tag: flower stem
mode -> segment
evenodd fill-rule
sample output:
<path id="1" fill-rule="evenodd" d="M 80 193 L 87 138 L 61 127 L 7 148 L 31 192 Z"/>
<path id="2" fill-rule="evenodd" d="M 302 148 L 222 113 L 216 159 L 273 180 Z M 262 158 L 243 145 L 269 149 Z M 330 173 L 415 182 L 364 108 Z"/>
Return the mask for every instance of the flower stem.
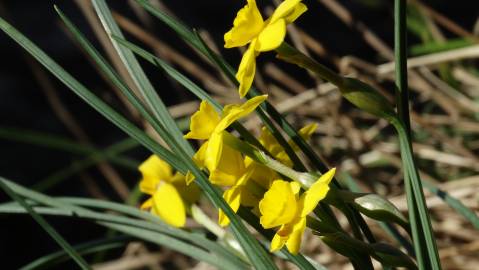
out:
<path id="1" fill-rule="evenodd" d="M 285 165 L 247 143 L 226 132 L 222 134 L 223 138 L 223 142 L 227 145 L 240 152 L 248 156 L 257 162 L 291 179 L 300 183 L 305 189 L 309 189 L 310 186 L 315 182 L 316 178 L 312 175 L 306 172 L 299 172 Z"/>

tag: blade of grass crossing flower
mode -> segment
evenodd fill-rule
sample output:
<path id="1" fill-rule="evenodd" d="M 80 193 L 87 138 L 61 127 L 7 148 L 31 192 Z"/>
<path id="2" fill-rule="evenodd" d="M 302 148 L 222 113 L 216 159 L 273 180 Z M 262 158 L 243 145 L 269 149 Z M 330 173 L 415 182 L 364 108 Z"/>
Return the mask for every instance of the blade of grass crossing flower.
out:
<path id="1" fill-rule="evenodd" d="M 214 99 L 209 95 L 204 90 L 168 64 L 161 59 L 132 43 L 119 37 L 113 36 L 113 38 L 117 40 L 117 42 L 126 47 L 144 59 L 162 69 L 170 76 L 182 85 L 188 90 L 200 99 L 208 101 L 215 109 L 217 112 L 221 112 L 222 106 Z M 266 152 L 267 152 L 257 139 L 243 126 L 240 123 L 236 122 L 232 124 L 233 128 L 238 131 L 243 138 L 247 141 Z"/>
<path id="2" fill-rule="evenodd" d="M 197 259 L 200 261 L 204 261 L 220 269 L 247 269 L 244 264 L 235 265 L 230 258 L 225 258 L 214 252 L 208 252 L 207 247 L 193 245 L 189 239 L 179 240 L 179 239 L 168 234 L 158 232 L 142 228 L 133 224 L 125 224 L 114 221 L 102 221 L 102 219 L 93 219 L 97 224 L 135 237 L 139 239 L 166 247 Z M 75 217 L 71 211 L 46 207 L 37 207 L 36 211 L 44 215 L 49 215 Z M 0 205 L 0 213 L 19 214 L 23 214 L 27 212 L 17 205 Z M 225 248 L 213 242 L 211 243 L 218 245 L 218 249 L 223 249 Z M 190 237 L 195 235 L 190 233 Z"/>
<path id="3" fill-rule="evenodd" d="M 174 19 L 163 12 L 150 5 L 147 1 L 137 0 L 137 2 L 153 15 L 161 20 L 175 31 L 192 46 L 197 49 L 212 60 L 211 56 L 214 55 L 209 52 L 207 46 L 204 46 L 201 39 L 187 27 L 183 24 Z M 301 161 L 284 138 L 279 131 L 269 119 L 264 112 L 261 112 L 258 108 L 257 110 L 256 110 L 264 123 L 283 147 L 288 155 L 295 164 L 297 169 L 305 169 L 305 168 Z M 228 73 L 227 71 L 226 75 L 231 78 L 232 70 L 231 66 Z M 237 83 L 237 82 L 233 74 L 234 82 Z"/>
<path id="4" fill-rule="evenodd" d="M 291 159 L 300 169 L 305 170 L 304 166 L 286 141 L 282 136 L 279 131 L 265 114 L 266 110 L 272 118 L 299 147 L 302 151 L 308 157 L 318 170 L 324 171 L 328 170 L 327 166 L 322 161 L 319 157 L 299 134 L 271 104 L 267 101 L 264 101 L 256 111 L 265 125 L 273 134 L 278 141 L 284 148 Z M 352 223 L 353 230 L 357 238 L 361 239 L 360 230 L 361 229 L 369 242 L 374 243 L 376 241 L 372 233 L 362 217 L 357 211 L 347 204 L 345 207 L 347 217 Z M 199 35 L 196 32 L 196 36 L 204 50 L 212 61 L 215 62 L 231 81 L 233 84 L 238 85 L 238 82 L 235 77 L 233 69 L 227 62 L 222 59 L 207 46 Z M 251 88 L 248 94 L 248 98 L 249 98 L 259 95 L 256 89 Z M 333 182 L 336 187 L 341 188 L 341 187 L 335 178 Z M 330 215 L 331 220 L 336 218 L 332 215 Z M 326 205 L 322 206 L 326 208 L 330 208 Z"/>
<path id="5" fill-rule="evenodd" d="M 266 252 L 252 236 L 220 195 L 211 185 L 206 178 L 189 157 L 178 144 L 176 140 L 172 141 L 166 132 L 164 139 L 177 148 L 178 155 L 174 155 L 151 139 L 151 138 L 137 128 L 99 99 L 58 65 L 42 51 L 24 36 L 2 19 L 0 21 L 0 28 L 8 34 L 35 57 L 41 63 L 78 95 L 108 119 L 153 152 L 176 168 L 179 172 L 186 173 L 187 169 L 191 170 L 198 180 L 198 183 L 205 192 L 210 200 L 218 207 L 222 209 L 231 221 L 232 228 L 235 235 L 245 251 L 254 266 L 260 269 L 277 269 L 271 259 Z M 189 165 L 186 166 L 185 162 Z"/>
<path id="6" fill-rule="evenodd" d="M 221 59 L 206 46 L 200 37 L 196 35 L 185 26 L 161 11 L 152 6 L 145 1 L 137 0 L 137 2 L 153 15 L 175 30 L 185 41 L 201 52 L 202 52 L 212 61 L 216 63 L 233 83 L 237 84 L 233 68 L 226 63 L 223 59 Z M 292 131 L 293 134 L 289 133 L 288 135 L 296 142 L 309 158 L 317 158 L 312 160 L 313 162 L 319 168 L 326 168 L 316 154 L 311 150 L 307 144 L 291 126 L 283 118 L 267 101 L 261 107 L 269 105 L 272 112 L 276 112 L 276 115 L 272 115 L 273 119 L 277 120 L 275 117 L 282 120 L 281 124 L 285 125 L 290 128 L 285 132 Z M 263 122 L 271 128 L 276 129 L 264 113 L 262 118 Z M 301 164 L 295 157 L 294 151 L 289 150 L 288 153 L 292 159 L 296 161 L 295 164 Z M 276 138 L 283 143 L 287 142 L 280 136 Z M 369 232 L 369 228 L 362 228 L 362 231 Z M 289 144 L 284 144 L 284 148 L 289 149 Z M 372 242 L 376 241 L 373 239 L 368 239 Z M 277 136 L 281 134 L 276 131 Z M 366 235 L 373 235 L 370 233 L 366 233 Z M 338 184 L 335 180 L 335 184 L 338 185 Z M 359 224 L 354 226 L 360 226 Z"/>
<path id="7" fill-rule="evenodd" d="M 282 248 L 279 252 L 275 253 L 278 257 L 289 260 L 301 269 L 308 270 L 313 270 L 318 269 L 322 270 L 327 269 L 318 263 L 311 259 L 306 259 L 306 257 L 301 254 L 294 255 L 289 252 L 286 248 Z M 271 229 L 264 229 L 259 222 L 258 217 L 253 214 L 250 210 L 244 207 L 240 207 L 238 211 L 243 218 L 254 228 L 265 237 L 268 241 L 272 241 L 274 234 L 275 236 L 275 231 Z M 314 263 L 310 262 L 313 261 Z"/>
<path id="8" fill-rule="evenodd" d="M 101 21 L 104 28 L 108 34 L 113 45 L 138 88 L 150 110 L 152 111 L 154 115 L 173 136 L 174 139 L 185 149 L 189 156 L 193 156 L 194 152 L 190 144 L 185 140 L 183 140 L 183 135 L 175 121 L 169 113 L 167 108 L 156 92 L 134 55 L 130 50 L 118 44 L 112 37 L 112 35 L 123 37 L 122 32 L 114 20 L 110 10 L 109 9 L 104 0 L 93 0 L 93 5 Z"/>
<path id="9" fill-rule="evenodd" d="M 175 140 L 166 129 L 162 123 L 156 118 L 152 116 L 139 99 L 127 86 L 116 72 L 93 46 L 70 20 L 56 7 L 55 7 L 59 15 L 65 24 L 86 52 L 92 57 L 99 67 L 105 74 L 125 96 L 129 101 L 140 113 L 148 123 L 150 123 L 157 133 L 164 139 L 170 142 Z M 189 143 L 186 148 L 190 148 Z"/>
<path id="10" fill-rule="evenodd" d="M 264 109 L 265 104 L 269 104 L 268 101 L 265 101 L 255 110 L 258 115 L 266 127 L 271 133 L 277 141 L 283 148 L 288 156 L 294 164 L 294 168 L 297 170 L 305 171 L 306 168 L 295 152 L 290 145 L 282 135 L 278 128 L 272 122 L 267 115 Z M 206 56 L 208 57 L 222 69 L 227 75 L 230 79 L 233 84 L 240 85 L 236 79 L 233 74 L 232 69 L 227 63 L 212 51 L 210 49 L 204 42 L 197 32 L 193 34 L 200 43 L 202 50 L 206 52 Z M 257 93 L 253 95 L 251 94 L 247 94 L 247 98 L 251 98 L 260 94 Z"/>
<path id="11" fill-rule="evenodd" d="M 37 223 L 56 241 L 59 245 L 78 265 L 82 269 L 91 269 L 88 264 L 77 252 L 46 220 L 35 212 L 32 207 L 25 202 L 24 199 L 19 196 L 8 186 L 4 182 L 0 176 L 0 187 L 7 195 L 20 204 Z"/>
<path id="12" fill-rule="evenodd" d="M 26 50 L 46 68 L 77 95 L 114 124 L 151 151 L 172 165 L 178 170 L 186 173 L 186 169 L 183 162 L 176 156 L 156 142 L 144 132 L 131 123 L 96 96 L 83 85 L 74 78 L 34 44 L 27 38 L 4 20 L 0 17 L 0 28 L 8 35 Z"/>
<path id="13" fill-rule="evenodd" d="M 37 208 L 37 211 L 43 214 L 56 215 L 60 215 L 86 219 L 90 219 L 96 222 L 104 222 L 120 224 L 140 228 L 145 230 L 168 235 L 194 244 L 208 249 L 222 257 L 226 258 L 237 265 L 245 265 L 242 261 L 222 246 L 202 236 L 169 226 L 165 224 L 157 217 L 133 207 L 121 204 L 106 201 L 80 198 L 54 198 L 34 191 L 26 188 L 0 177 L 0 180 L 17 193 L 29 199 L 52 208 Z M 82 207 L 86 206 L 99 209 L 106 211 L 115 211 L 119 213 L 139 218 L 143 220 L 134 219 L 114 214 L 99 213 Z M 15 206 L 7 203 L 0 206 L 0 212 L 15 213 L 19 211 Z"/>
<path id="14" fill-rule="evenodd" d="M 104 223 L 105 226 L 110 228 L 139 238 L 147 241 L 168 247 L 173 250 L 175 250 L 184 254 L 199 261 L 207 262 L 207 263 L 220 269 L 230 270 L 228 269 L 248 269 L 244 267 L 239 267 L 228 260 L 223 259 L 200 248 L 194 246 L 189 243 L 178 240 L 172 237 L 169 237 L 163 234 L 155 233 L 139 229 L 133 226 L 128 226 L 119 224 L 109 223 Z"/>
<path id="15" fill-rule="evenodd" d="M 78 251 L 79 254 L 84 255 L 93 254 L 97 252 L 107 251 L 119 248 L 124 247 L 126 243 L 132 239 L 131 237 L 121 236 L 93 241 L 92 241 L 73 246 L 74 249 Z M 51 269 L 59 264 L 68 260 L 69 259 L 68 255 L 64 250 L 60 250 L 41 257 L 34 260 L 20 268 L 20 270 L 30 270 Z"/>

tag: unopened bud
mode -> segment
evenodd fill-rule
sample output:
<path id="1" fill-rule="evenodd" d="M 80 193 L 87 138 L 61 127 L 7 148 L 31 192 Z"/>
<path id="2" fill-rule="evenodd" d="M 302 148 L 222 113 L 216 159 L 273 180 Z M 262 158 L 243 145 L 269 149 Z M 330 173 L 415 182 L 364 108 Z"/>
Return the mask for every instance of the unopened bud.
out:
<path id="1" fill-rule="evenodd" d="M 362 213 L 367 216 L 373 219 L 386 222 L 393 222 L 397 223 L 405 228 L 409 227 L 408 226 L 408 222 L 404 215 L 397 209 L 398 208 L 385 198 L 377 194 L 365 194 L 355 198 L 353 201 L 354 206 Z"/>

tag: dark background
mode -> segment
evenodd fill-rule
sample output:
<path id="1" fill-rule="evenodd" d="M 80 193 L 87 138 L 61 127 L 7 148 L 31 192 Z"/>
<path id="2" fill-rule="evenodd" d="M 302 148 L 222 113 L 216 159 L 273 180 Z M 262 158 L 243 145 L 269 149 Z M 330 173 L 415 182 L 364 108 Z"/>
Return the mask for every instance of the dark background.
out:
<path id="1" fill-rule="evenodd" d="M 21 31 L 89 88 L 93 90 L 120 111 L 125 112 L 124 108 L 79 49 L 65 33 L 53 8 L 53 4 L 58 5 L 80 28 L 94 44 L 98 45 L 92 31 L 74 1 L 14 0 L 0 1 L 1 15 Z M 44 93 L 32 73 L 31 59 L 19 46 L 3 33 L 0 34 L 0 126 L 22 128 L 74 138 L 51 109 Z M 27 186 L 31 185 L 82 157 L 80 156 L 0 138 L 0 175 Z M 40 256 L 59 249 L 54 241 L 28 216 L 8 215 L 0 217 L 0 260 L 2 269 L 14 269 Z M 301 17 L 297 24 L 339 56 L 354 55 L 372 62 L 381 63 L 381 59 L 364 43 L 359 35 L 345 26 L 332 14 L 316 1 L 304 1 L 310 10 Z M 229 29 L 236 12 L 243 5 L 243 1 L 229 0 L 205 0 L 199 1 L 179 0 L 163 2 L 189 26 L 208 30 L 221 48 L 223 34 Z M 62 101 L 75 116 L 96 147 L 106 147 L 126 137 L 125 135 L 77 97 L 52 76 L 48 75 Z M 392 1 L 378 1 L 376 5 L 365 5 L 364 2 L 376 3 L 372 1 L 341 1 L 356 17 L 364 22 L 383 39 L 391 43 L 393 38 Z M 466 29 L 472 29 L 479 12 L 479 1 L 463 0 L 424 1 Z M 78 243 L 101 237 L 105 230 L 86 222 L 57 219 L 48 219 L 70 243 Z M 178 87 L 149 65 L 144 65 L 148 74 L 167 104 L 176 104 L 192 98 Z M 72 178 L 50 190 L 47 194 L 69 196 L 89 196 L 78 176 Z M 196 57 L 172 32 L 155 20 L 154 33 L 189 57 Z M 111 8 L 133 20 L 138 21 L 126 1 L 108 1 Z M 96 168 L 87 172 L 97 181 L 103 192 L 113 200 L 120 200 L 109 188 Z M 140 177 L 134 172 L 118 169 L 132 188 Z M 130 157 L 141 160 L 148 156 L 148 152 L 140 148 L 127 152 Z M 235 65 L 240 60 L 237 50 L 223 51 L 228 60 Z M 264 6 L 267 1 L 258 1 L 259 5 Z M 410 44 L 415 42 L 414 37 L 410 37 Z M 260 61 L 268 61 L 267 56 Z"/>

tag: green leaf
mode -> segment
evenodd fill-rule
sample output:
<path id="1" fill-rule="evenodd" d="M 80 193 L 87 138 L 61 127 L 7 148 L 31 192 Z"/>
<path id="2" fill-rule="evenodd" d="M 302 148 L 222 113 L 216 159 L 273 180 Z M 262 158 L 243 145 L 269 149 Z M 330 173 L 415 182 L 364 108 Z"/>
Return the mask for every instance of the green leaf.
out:
<path id="1" fill-rule="evenodd" d="M 137 142 L 130 138 L 129 138 L 110 146 L 101 151 L 97 150 L 86 158 L 78 161 L 74 161 L 71 165 L 64 168 L 51 174 L 42 180 L 35 184 L 32 188 L 38 191 L 42 191 L 52 187 L 80 172 L 103 161 L 112 159 L 117 160 L 122 162 L 111 162 L 136 172 L 140 163 L 138 161 L 127 158 L 116 156 L 124 152 L 138 146 Z"/>
<path id="2" fill-rule="evenodd" d="M 20 204 L 23 209 L 53 238 L 59 245 L 78 265 L 82 269 L 90 269 L 88 264 L 77 252 L 45 219 L 35 212 L 31 206 L 22 198 L 15 193 L 4 181 L 5 180 L 0 176 L 0 187 L 7 195 Z"/>
<path id="3" fill-rule="evenodd" d="M 164 140 L 174 149 L 177 155 L 174 155 L 156 142 L 112 109 L 66 72 L 42 51 L 24 36 L 2 19 L 0 21 L 0 28 L 21 45 L 73 91 L 103 115 L 142 144 L 174 167 L 180 172 L 185 173 L 189 169 L 196 178 L 198 184 L 215 206 L 223 210 L 231 222 L 231 229 L 253 265 L 257 268 L 262 269 L 277 269 L 273 262 L 266 252 L 246 228 L 239 218 L 231 209 L 218 192 L 209 182 L 205 175 L 200 171 L 182 147 L 167 133 L 161 134 Z"/>
<path id="4" fill-rule="evenodd" d="M 186 168 L 183 162 L 176 156 L 156 142 L 144 132 L 135 126 L 118 113 L 96 96 L 61 67 L 33 43 L 4 20 L 0 17 L 0 28 L 26 50 L 55 76 L 81 98 L 96 110 L 130 136 L 154 153 L 180 171 L 186 172 Z"/>
<path id="5" fill-rule="evenodd" d="M 204 190 L 206 194 L 216 207 L 221 207 L 232 222 L 233 231 L 245 250 L 246 254 L 252 259 L 252 263 L 258 265 L 258 267 L 274 267 L 274 265 L 264 250 L 262 250 L 258 243 L 250 234 L 238 218 L 231 210 L 229 206 L 211 185 L 204 175 L 196 166 L 191 159 L 189 154 L 185 154 L 188 150 L 184 148 L 184 144 L 180 144 L 177 142 L 184 139 L 178 138 L 174 139 L 171 135 L 163 131 L 161 126 L 158 126 L 158 130 L 163 139 L 169 144 L 172 149 L 174 149 L 184 162 L 188 165 L 188 169 L 194 173 L 200 187 Z M 184 170 L 178 170 L 183 173 L 187 172 Z"/>
<path id="6" fill-rule="evenodd" d="M 120 236 L 120 237 L 109 238 L 93 241 L 88 242 L 73 246 L 74 249 L 78 251 L 78 253 L 82 255 L 86 255 L 118 248 L 123 247 L 127 241 L 131 240 L 131 237 Z M 55 266 L 69 259 L 68 254 L 63 250 L 61 250 L 56 252 L 43 256 L 31 262 L 20 268 L 20 270 L 30 270 L 51 269 Z"/>
<path id="7" fill-rule="evenodd" d="M 217 112 L 222 112 L 222 107 L 217 101 L 207 94 L 204 90 L 175 69 L 159 58 L 136 45 L 130 42 L 119 37 L 112 37 L 117 40 L 118 43 L 126 47 L 144 59 L 162 69 L 170 76 L 192 93 L 200 99 L 208 102 L 214 107 Z M 266 152 L 268 152 L 261 143 L 243 126 L 238 122 L 232 124 L 233 128 L 238 131 L 243 138 L 248 142 L 252 144 Z"/>
<path id="8" fill-rule="evenodd" d="M 158 95 L 139 64 L 134 55 L 130 50 L 118 44 L 112 37 L 113 35 L 123 37 L 122 32 L 114 20 L 110 11 L 104 0 L 93 0 L 92 2 L 95 10 L 100 19 L 105 30 L 109 36 L 111 41 L 119 56 L 139 90 L 142 97 L 155 117 L 166 129 L 173 137 L 185 150 L 190 157 L 195 153 L 187 141 L 182 138 L 183 135 L 177 124 L 169 113 L 167 108 Z"/>
<path id="9" fill-rule="evenodd" d="M 0 177 L 0 180 L 17 193 L 38 203 L 48 206 L 50 208 L 40 207 L 35 207 L 36 211 L 43 214 L 73 217 L 92 220 L 102 225 L 109 227 L 109 224 L 120 224 L 126 226 L 135 227 L 138 229 L 157 234 L 161 234 L 172 237 L 195 244 L 196 246 L 205 248 L 227 260 L 236 265 L 240 268 L 244 268 L 244 263 L 232 253 L 219 244 L 207 239 L 205 236 L 184 231 L 165 224 L 157 217 L 133 207 L 121 204 L 105 201 L 91 199 L 77 198 L 64 198 L 56 199 L 26 188 Z M 14 204 L 9 203 L 0 205 L 0 212 L 7 213 L 21 213 L 23 209 Z M 86 206 L 100 209 L 106 211 L 115 211 L 122 214 L 142 219 L 140 220 L 122 216 L 104 213 L 99 213 L 81 206 Z M 175 244 L 168 241 L 166 244 Z M 143 239 L 148 241 L 151 239 L 145 238 Z"/>

